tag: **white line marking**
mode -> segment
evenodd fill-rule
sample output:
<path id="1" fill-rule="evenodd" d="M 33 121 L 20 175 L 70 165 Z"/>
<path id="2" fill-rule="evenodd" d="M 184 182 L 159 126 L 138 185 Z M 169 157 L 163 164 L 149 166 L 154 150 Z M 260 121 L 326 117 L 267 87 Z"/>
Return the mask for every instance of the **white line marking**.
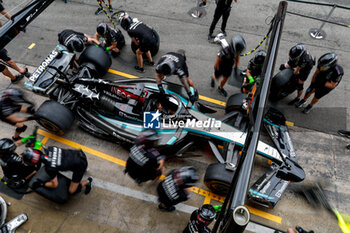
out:
<path id="1" fill-rule="evenodd" d="M 96 187 L 110 191 L 116 193 L 141 200 L 149 202 L 156 204 L 158 204 L 158 197 L 151 194 L 147 194 L 147 193 L 135 190 L 122 186 L 112 183 L 95 178 L 94 177 L 94 181 L 93 185 Z M 250 222 L 249 223 L 246 228 L 246 230 L 257 233 L 274 233 L 275 231 L 266 227 Z M 176 205 L 176 210 L 189 214 L 190 214 L 199 207 L 195 207 L 180 203 Z"/>

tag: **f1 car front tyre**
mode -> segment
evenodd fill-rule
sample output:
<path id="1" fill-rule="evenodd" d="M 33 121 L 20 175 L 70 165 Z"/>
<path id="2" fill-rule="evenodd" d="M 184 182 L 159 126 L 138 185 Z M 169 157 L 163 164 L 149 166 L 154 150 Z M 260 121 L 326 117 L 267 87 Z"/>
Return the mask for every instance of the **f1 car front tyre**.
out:
<path id="1" fill-rule="evenodd" d="M 102 77 L 106 74 L 112 63 L 111 59 L 107 52 L 106 52 L 100 47 L 98 47 L 94 45 L 89 45 L 83 52 L 80 57 L 79 60 L 80 63 L 92 63 L 96 68 L 96 70 L 101 77 Z"/>
<path id="2" fill-rule="evenodd" d="M 40 106 L 35 114 L 38 123 L 48 130 L 57 134 L 62 135 L 68 130 L 70 129 L 74 121 L 75 117 L 72 111 L 64 106 L 55 101 L 49 100 L 47 100 Z"/>
<path id="3" fill-rule="evenodd" d="M 244 102 L 247 97 L 247 94 L 240 93 L 236 93 L 238 94 L 231 95 L 228 99 L 226 103 L 225 112 L 227 113 L 238 110 L 245 110 L 242 107 L 242 106 Z"/>
<path id="4" fill-rule="evenodd" d="M 155 41 L 154 45 L 150 50 L 152 57 L 156 55 L 158 53 L 160 45 L 160 39 L 158 33 L 154 30 L 152 28 L 153 34 Z M 138 47 L 133 41 L 131 44 L 131 48 L 134 53 L 136 53 L 136 51 Z M 145 58 L 145 53 L 144 56 Z"/>
<path id="5" fill-rule="evenodd" d="M 228 192 L 234 173 L 235 172 L 225 169 L 226 165 L 224 164 L 218 163 L 214 163 L 209 165 L 206 171 L 204 178 L 204 183 L 212 192 L 217 194 L 220 195 L 226 195 Z"/>

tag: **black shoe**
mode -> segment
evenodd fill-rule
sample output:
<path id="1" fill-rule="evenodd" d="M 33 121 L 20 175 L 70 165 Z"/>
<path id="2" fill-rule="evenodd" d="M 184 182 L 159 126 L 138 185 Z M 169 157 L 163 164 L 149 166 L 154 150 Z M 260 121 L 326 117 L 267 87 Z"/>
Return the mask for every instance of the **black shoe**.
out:
<path id="1" fill-rule="evenodd" d="M 304 105 L 306 101 L 302 99 L 303 100 L 301 100 L 296 103 L 295 102 L 295 107 L 300 108 L 304 106 L 302 105 Z"/>
<path id="2" fill-rule="evenodd" d="M 297 103 L 298 101 L 299 103 L 299 98 L 296 98 L 291 101 L 287 103 L 289 104 L 287 105 L 293 105 Z"/>
<path id="3" fill-rule="evenodd" d="M 302 113 L 307 114 L 311 111 L 312 107 L 313 106 L 309 105 L 303 109 Z"/>
<path id="4" fill-rule="evenodd" d="M 22 78 L 23 80 L 24 75 L 22 74 L 18 74 L 20 75 L 16 75 L 15 78 L 16 79 L 11 79 L 11 83 L 14 84 L 18 83 Z"/>
<path id="5" fill-rule="evenodd" d="M 343 130 L 339 130 L 338 133 L 339 135 L 344 136 L 350 138 L 350 131 Z"/>
<path id="6" fill-rule="evenodd" d="M 173 206 L 164 206 L 161 204 L 159 204 L 158 207 L 159 209 L 169 211 L 167 212 L 171 212 L 175 210 L 176 208 Z"/>
<path id="7" fill-rule="evenodd" d="M 202 1 L 199 5 L 199 7 L 206 7 L 206 2 Z"/>
<path id="8" fill-rule="evenodd" d="M 222 30 L 222 33 L 226 38 L 227 34 L 225 30 Z"/>
<path id="9" fill-rule="evenodd" d="M 222 96 L 227 97 L 227 92 L 222 88 L 218 87 L 218 91 Z"/>
<path id="10" fill-rule="evenodd" d="M 99 15 L 102 11 L 102 8 L 98 8 L 95 13 L 95 15 Z"/>
<path id="11" fill-rule="evenodd" d="M 143 62 L 145 63 L 143 64 L 150 66 L 154 66 L 155 64 L 153 61 L 151 62 L 147 60 Z"/>
<path id="12" fill-rule="evenodd" d="M 93 178 L 92 177 L 88 177 L 89 182 L 85 187 L 84 195 L 85 193 L 85 195 L 89 194 L 92 189 L 92 184 Z"/>
<path id="13" fill-rule="evenodd" d="M 25 77 L 29 78 L 31 75 L 32 74 L 28 72 L 28 68 L 25 68 L 25 72 L 23 73 L 22 73 Z"/>
<path id="14" fill-rule="evenodd" d="M 346 147 L 349 151 L 350 149 L 350 145 L 349 143 Z"/>
<path id="15" fill-rule="evenodd" d="M 210 85 L 213 89 L 215 86 L 215 82 L 211 76 L 210 81 L 211 79 L 210 84 Z"/>
<path id="16" fill-rule="evenodd" d="M 146 72 L 144 70 L 144 68 L 141 68 L 138 66 L 133 67 L 139 72 L 142 73 Z"/>
<path id="17" fill-rule="evenodd" d="M 209 33 L 208 36 L 208 40 L 211 40 L 216 37 L 211 34 L 213 33 Z"/>

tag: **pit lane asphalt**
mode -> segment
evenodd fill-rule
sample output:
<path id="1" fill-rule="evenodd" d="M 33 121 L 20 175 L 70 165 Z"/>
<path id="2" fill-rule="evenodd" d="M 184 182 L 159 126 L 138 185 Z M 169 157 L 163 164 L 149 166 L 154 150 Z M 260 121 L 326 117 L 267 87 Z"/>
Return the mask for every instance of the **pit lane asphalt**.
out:
<path id="1" fill-rule="evenodd" d="M 320 26 L 320 22 L 301 19 L 295 16 L 287 15 L 284 32 L 276 67 L 287 59 L 287 52 L 292 45 L 298 42 L 304 42 L 314 55 L 318 57 L 327 51 L 336 51 L 345 70 L 345 76 L 341 83 L 333 92 L 320 101 L 318 107 L 325 107 L 323 121 L 315 111 L 306 116 L 293 109 L 288 110 L 296 115 L 295 119 L 287 119 L 301 125 L 308 120 L 312 123 L 308 128 L 326 131 L 322 133 L 297 127 L 291 128 L 291 135 L 301 164 L 308 174 L 308 182 L 324 179 L 329 185 L 326 189 L 334 206 L 345 212 L 349 210 L 349 188 L 347 180 L 349 176 L 347 157 L 349 153 L 344 150 L 345 139 L 329 134 L 345 126 L 344 120 L 349 113 L 345 116 L 332 114 L 335 106 L 347 110 L 348 81 L 346 75 L 348 69 L 350 45 L 347 41 L 349 34 L 348 30 L 326 24 L 327 39 L 323 41 L 313 41 L 307 34 L 308 28 Z M 24 210 L 31 212 L 30 221 L 23 229 L 39 232 L 99 232 L 106 231 L 149 232 L 180 232 L 185 225 L 189 215 L 181 212 L 166 215 L 156 210 L 157 205 L 96 188 L 92 194 L 87 197 L 83 195 L 72 198 L 77 202 L 62 206 L 54 205 L 50 202 L 32 193 L 21 201 L 13 201 L 14 205 L 10 209 L 20 212 Z M 218 47 L 206 41 L 207 32 L 215 6 L 211 1 L 206 9 L 208 15 L 197 21 L 187 14 L 188 10 L 196 5 L 196 1 L 180 1 L 175 4 L 170 1 L 124 1 L 116 3 L 112 2 L 113 6 L 127 10 L 132 17 L 136 17 L 155 28 L 161 36 L 161 45 L 159 54 L 155 58 L 155 62 L 164 53 L 182 48 L 186 50 L 190 75 L 202 95 L 223 101 L 226 100 L 209 87 L 209 80 Z M 72 1 L 67 4 L 57 0 L 45 12 L 29 25 L 25 34 L 21 34 L 6 47 L 15 61 L 29 65 L 38 66 L 57 43 L 57 35 L 61 30 L 69 28 L 93 35 L 96 26 L 101 20 L 108 21 L 104 15 L 94 16 L 96 5 L 94 1 Z M 227 29 L 229 36 L 239 33 L 245 37 L 248 49 L 254 47 L 267 31 L 269 26 L 264 23 L 266 17 L 275 14 L 278 2 L 270 0 L 258 3 L 253 0 L 236 3 L 232 10 Z M 275 209 L 267 211 L 282 218 L 282 224 L 276 224 L 270 221 L 264 222 L 285 230 L 286 226 L 301 225 L 319 232 L 337 232 L 335 223 L 331 218 L 317 214 L 289 190 Z M 130 179 L 122 174 L 122 169 L 97 158 L 89 156 L 90 172 L 98 179 L 154 194 L 155 185 L 139 187 L 133 184 Z M 75 128 L 63 137 L 70 140 L 125 160 L 128 152 L 121 147 L 94 138 Z M 130 49 L 130 40 L 123 30 L 127 44 L 119 58 L 113 60 L 112 69 L 139 76 L 133 69 L 136 60 Z M 329 9 L 325 8 L 290 3 L 288 10 L 323 17 L 327 15 Z M 205 156 L 205 161 L 201 158 L 168 161 L 167 169 L 189 164 L 194 165 L 204 173 L 205 164 L 212 160 L 212 156 Z M 336 9 L 333 19 L 347 23 L 346 11 Z M 192 199 L 185 204 L 198 206 L 203 202 L 203 198 L 192 195 Z M 2 137 L 8 137 L 12 132 L 12 127 L 2 124 Z M 154 68 L 146 67 L 145 77 L 154 77 Z M 21 1 L 11 1 L 5 5 L 9 11 Z M 238 88 L 226 86 L 230 94 L 238 92 Z M 243 57 L 241 63 L 242 68 L 246 65 L 250 57 Z M 258 166 L 266 167 L 265 160 L 257 159 Z M 252 180 L 256 180 L 262 171 L 254 171 Z M 9 80 L 1 79 L 2 87 L 8 87 Z M 68 146 L 49 140 L 50 145 Z M 39 104 L 43 99 L 31 94 Z M 110 73 L 107 78 L 120 78 Z M 27 49 L 32 43 L 36 44 L 31 50 Z M 172 77 L 170 81 L 177 81 L 177 77 Z M 83 224 L 87 227 L 79 229 Z"/>

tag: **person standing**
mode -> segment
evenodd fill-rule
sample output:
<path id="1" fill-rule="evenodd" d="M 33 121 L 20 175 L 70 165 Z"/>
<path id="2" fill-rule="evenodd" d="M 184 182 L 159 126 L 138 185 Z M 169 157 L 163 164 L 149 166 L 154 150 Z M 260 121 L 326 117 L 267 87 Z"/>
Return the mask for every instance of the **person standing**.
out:
<path id="1" fill-rule="evenodd" d="M 10 78 L 12 83 L 14 84 L 21 80 L 24 76 L 29 77 L 30 77 L 31 74 L 29 73 L 27 68 L 19 68 L 17 64 L 8 56 L 8 54 L 7 50 L 3 48 L 3 49 L 0 50 L 0 61 L 4 63 L 2 65 L 0 62 L 0 72 L 1 72 L 6 76 Z M 14 76 L 11 72 L 7 67 L 7 65 L 9 66 L 20 73 L 19 75 Z"/>
<path id="2" fill-rule="evenodd" d="M 159 136 L 156 130 L 148 129 L 143 132 L 137 136 L 134 146 L 131 147 L 129 157 L 126 163 L 126 167 L 124 171 L 126 173 L 139 184 L 140 184 L 149 180 L 158 180 L 164 170 L 163 165 L 165 160 L 165 156 L 161 155 L 154 147 L 158 144 Z"/>
<path id="3" fill-rule="evenodd" d="M 302 112 L 306 114 L 310 112 L 312 108 L 319 100 L 321 98 L 326 95 L 331 91 L 338 85 L 341 80 L 344 73 L 343 68 L 337 64 L 338 60 L 338 56 L 334 53 L 327 53 L 319 58 L 318 63 L 317 69 L 314 74 L 311 83 L 309 87 L 306 91 L 304 98 L 297 102 L 295 106 L 299 108 L 303 106 L 308 98 L 314 93 L 314 96 L 310 104 L 305 107 Z"/>
<path id="4" fill-rule="evenodd" d="M 2 0 L 0 0 L 0 13 L 6 17 L 7 19 L 11 19 L 11 15 L 6 11 L 2 3 L 3 3 Z M 1 28 L 2 24 L 0 21 L 0 26 Z"/>
<path id="5" fill-rule="evenodd" d="M 99 8 L 96 10 L 95 15 L 98 15 L 103 11 L 102 0 L 99 0 Z M 111 2 L 112 1 L 108 0 L 108 8 L 111 13 L 113 10 L 111 3 Z"/>
<path id="6" fill-rule="evenodd" d="M 126 12 L 121 18 L 120 23 L 121 27 L 126 30 L 132 41 L 137 47 L 136 52 L 135 50 L 138 65 L 134 67 L 137 71 L 141 73 L 145 72 L 143 66 L 143 54 L 145 54 L 149 62 L 144 62 L 152 67 L 154 64 L 151 52 L 151 48 L 155 46 L 156 42 L 156 38 L 154 36 L 153 29 L 148 26 L 142 22 L 137 20 L 133 20 Z"/>
<path id="7" fill-rule="evenodd" d="M 12 88 L 10 89 L 5 89 L 0 92 L 0 119 L 5 122 L 15 126 L 16 128 L 12 140 L 16 141 L 21 139 L 20 134 L 24 132 L 28 127 L 23 123 L 26 121 L 35 119 L 34 115 L 35 111 L 34 104 L 24 98 L 23 93 L 17 89 Z M 32 116 L 26 117 L 22 117 L 17 114 L 20 113 L 24 113 L 33 114 Z"/>
<path id="8" fill-rule="evenodd" d="M 225 31 L 226 27 L 227 21 L 229 17 L 231 9 L 232 0 L 216 0 L 216 3 L 217 5 L 214 13 L 213 20 L 209 29 L 208 40 L 210 40 L 215 37 L 212 35 L 215 27 L 220 18 L 222 17 L 221 31 L 224 35 L 225 36 L 227 35 L 226 30 Z M 237 2 L 237 0 L 233 0 L 236 2 Z"/>
<path id="9" fill-rule="evenodd" d="M 186 62 L 186 58 L 184 50 L 179 50 L 178 53 L 170 52 L 162 56 L 158 62 L 156 68 L 156 81 L 161 94 L 166 94 L 162 85 L 162 80 L 167 76 L 173 75 L 177 75 L 185 88 L 191 102 L 193 103 L 198 100 L 198 92 L 195 88 L 193 82 L 189 77 L 188 68 Z M 191 92 L 191 86 L 194 90 L 194 93 Z"/>
<path id="10" fill-rule="evenodd" d="M 309 52 L 305 47 L 304 44 L 297 44 L 290 49 L 289 54 L 289 59 L 287 63 L 283 64 L 280 66 L 280 70 L 283 70 L 287 68 L 291 68 L 294 70 L 293 81 L 294 85 L 295 85 L 298 92 L 297 97 L 288 103 L 288 105 L 292 105 L 298 102 L 303 92 L 304 86 L 303 88 L 304 83 L 307 79 L 315 63 L 314 59 L 313 58 Z"/>
<path id="11" fill-rule="evenodd" d="M 218 53 L 214 67 L 214 72 L 210 80 L 210 85 L 213 89 L 215 86 L 215 82 L 222 76 L 223 78 L 218 88 L 218 91 L 222 96 L 227 97 L 227 92 L 223 88 L 231 74 L 233 69 L 235 69 L 235 73 L 237 73 L 237 67 L 239 66 L 241 53 L 243 52 L 246 46 L 245 40 L 242 36 L 238 35 L 238 36 L 233 37 L 228 47 L 222 48 L 220 52 Z"/>

